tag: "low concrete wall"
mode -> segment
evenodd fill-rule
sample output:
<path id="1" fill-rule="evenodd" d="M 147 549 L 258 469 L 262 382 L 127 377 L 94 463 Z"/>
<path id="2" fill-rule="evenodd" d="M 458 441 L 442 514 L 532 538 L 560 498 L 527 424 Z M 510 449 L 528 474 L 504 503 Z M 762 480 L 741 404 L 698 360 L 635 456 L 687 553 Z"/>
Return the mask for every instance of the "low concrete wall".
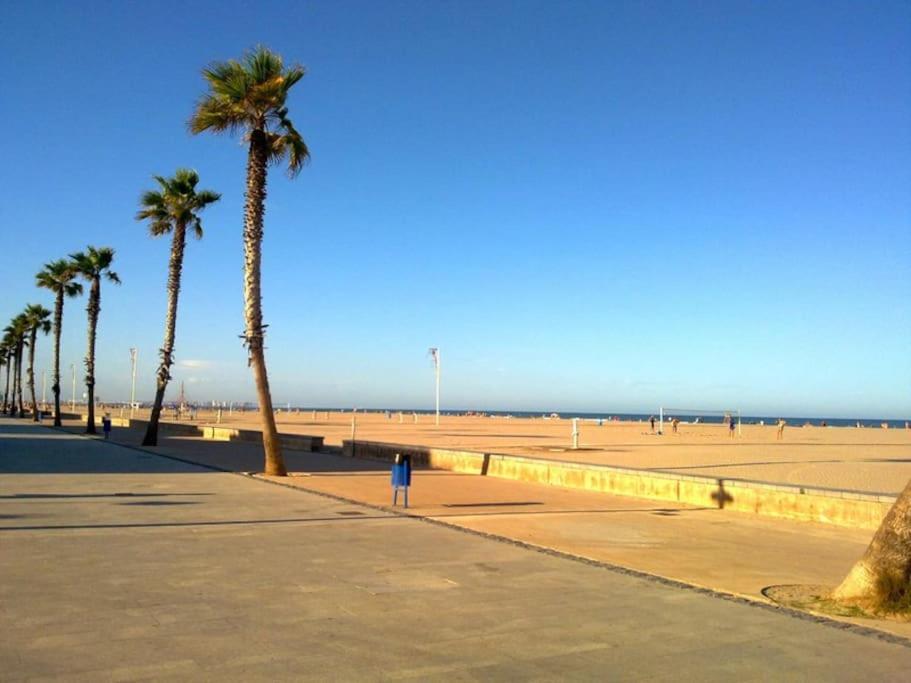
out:
<path id="1" fill-rule="evenodd" d="M 200 436 L 200 428 L 195 425 L 169 422 L 159 422 L 159 433 L 180 436 L 192 436 L 196 437 Z M 130 420 L 126 418 L 127 427 L 146 430 L 150 421 L 136 419 Z"/>
<path id="2" fill-rule="evenodd" d="M 261 443 L 262 433 L 257 430 L 247 430 L 207 425 L 202 426 L 186 423 L 179 423 L 159 421 L 159 433 L 174 436 L 188 436 L 223 441 L 240 441 Z M 320 436 L 291 434 L 285 434 L 279 433 L 279 437 L 282 447 L 289 450 L 299 450 L 311 452 L 321 450 L 324 445 L 324 437 Z M 142 429 L 148 428 L 149 421 L 136 419 L 112 417 L 112 426 Z M 62 414 L 63 418 L 81 419 L 83 423 L 87 422 L 87 414 L 73 415 Z M 102 414 L 96 414 L 96 425 L 101 425 Z"/>
<path id="3" fill-rule="evenodd" d="M 376 442 L 355 441 L 345 440 L 342 446 L 342 453 L 349 457 L 358 457 L 392 462 L 397 453 L 411 455 L 412 466 L 451 470 L 462 473 L 481 474 L 484 468 L 485 454 L 476 452 L 434 448 Z"/>
<path id="4" fill-rule="evenodd" d="M 111 416 L 111 423 L 113 427 L 131 427 L 131 422 L 129 418 L 112 417 Z M 104 413 L 96 413 L 95 417 L 96 425 L 101 426 Z M 84 423 L 88 423 L 88 417 L 86 414 L 82 414 L 77 417 Z M 61 413 L 61 419 L 75 419 L 75 414 L 72 418 L 68 418 L 66 414 Z"/>
<path id="5" fill-rule="evenodd" d="M 494 454 L 365 441 L 343 441 L 344 455 L 391 461 L 397 453 L 410 454 L 414 465 L 598 492 L 738 511 L 791 520 L 814 521 L 855 528 L 876 529 L 895 500 L 895 496 L 762 483 L 733 479 L 721 479 L 589 464 L 564 462 L 501 454 Z"/>
<path id="6" fill-rule="evenodd" d="M 225 427 L 211 426 L 203 426 L 198 429 L 204 438 L 222 441 L 239 441 L 262 442 L 262 432 L 255 430 L 245 430 Z M 280 433 L 279 437 L 282 447 L 291 450 L 316 451 L 322 449 L 324 437 L 307 435 L 285 434 Z"/>

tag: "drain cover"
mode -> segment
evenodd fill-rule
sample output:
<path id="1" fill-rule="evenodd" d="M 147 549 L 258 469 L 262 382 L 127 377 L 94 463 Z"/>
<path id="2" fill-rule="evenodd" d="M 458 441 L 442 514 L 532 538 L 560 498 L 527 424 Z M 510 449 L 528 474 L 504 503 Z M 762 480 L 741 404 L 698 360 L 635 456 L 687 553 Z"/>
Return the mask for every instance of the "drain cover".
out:
<path id="1" fill-rule="evenodd" d="M 364 515 L 364 513 L 360 511 L 341 511 L 337 512 L 337 514 L 345 516 L 357 516 Z"/>

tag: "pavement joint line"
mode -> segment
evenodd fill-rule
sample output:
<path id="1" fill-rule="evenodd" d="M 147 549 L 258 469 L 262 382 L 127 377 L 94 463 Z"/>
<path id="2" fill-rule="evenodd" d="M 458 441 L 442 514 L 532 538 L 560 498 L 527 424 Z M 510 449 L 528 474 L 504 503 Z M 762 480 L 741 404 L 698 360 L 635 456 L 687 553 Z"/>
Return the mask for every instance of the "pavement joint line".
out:
<path id="1" fill-rule="evenodd" d="M 509 537 L 464 527 L 444 520 L 356 500 L 339 495 L 282 482 L 254 473 L 239 472 L 174 456 L 158 453 L 147 448 L 119 443 L 94 435 L 70 431 L 64 427 L 57 427 L 38 424 L 47 429 L 75 434 L 86 439 L 124 448 L 207 469 L 298 491 L 410 519 L 527 550 L 533 552 L 594 567 L 618 574 L 754 608 L 781 614 L 804 621 L 905 647 L 911 650 L 911 639 L 890 632 L 837 619 L 829 616 L 782 606 L 743 595 L 711 588 L 543 546 L 537 545 Z"/>

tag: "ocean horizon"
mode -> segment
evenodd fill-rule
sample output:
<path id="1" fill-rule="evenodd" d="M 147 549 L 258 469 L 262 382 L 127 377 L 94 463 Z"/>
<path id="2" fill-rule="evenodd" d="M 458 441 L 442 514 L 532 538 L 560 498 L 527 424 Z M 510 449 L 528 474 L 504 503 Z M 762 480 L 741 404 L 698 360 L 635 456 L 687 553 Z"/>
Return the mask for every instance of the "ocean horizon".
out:
<path id="1" fill-rule="evenodd" d="M 562 411 L 517 411 L 495 410 L 448 410 L 440 410 L 440 415 L 459 416 L 470 414 L 481 414 L 492 417 L 539 418 L 557 415 L 562 419 L 571 419 L 575 418 L 592 421 L 609 421 L 615 419 L 621 421 L 648 421 L 653 415 L 657 421 L 660 413 L 586 412 Z M 743 424 L 775 424 L 779 418 L 785 419 L 789 425 L 800 426 L 807 424 L 814 426 L 822 426 L 855 427 L 859 424 L 864 427 L 881 427 L 885 422 L 891 428 L 905 428 L 905 424 L 911 419 L 857 417 L 859 418 L 812 417 L 783 414 L 777 415 L 751 415 L 741 414 L 740 419 Z M 721 424 L 724 420 L 724 414 L 693 411 L 665 410 L 664 421 L 677 416 L 682 423 L 692 423 L 698 418 L 700 423 Z M 355 409 L 359 413 L 399 413 L 429 415 L 436 414 L 434 409 L 390 408 L 359 408 Z M 290 410 L 315 411 L 351 412 L 352 408 L 300 406 L 290 405 Z M 288 406 L 279 406 L 283 410 L 289 410 Z M 254 404 L 245 404 L 252 409 Z"/>

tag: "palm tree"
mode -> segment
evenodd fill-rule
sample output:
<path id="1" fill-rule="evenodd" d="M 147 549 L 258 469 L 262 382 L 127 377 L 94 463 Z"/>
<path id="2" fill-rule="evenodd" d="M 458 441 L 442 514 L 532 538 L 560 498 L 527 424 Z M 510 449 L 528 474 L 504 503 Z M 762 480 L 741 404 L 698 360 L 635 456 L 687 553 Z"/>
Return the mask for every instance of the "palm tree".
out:
<path id="1" fill-rule="evenodd" d="M 268 165 L 287 161 L 288 176 L 295 176 L 310 156 L 306 144 L 287 116 L 286 100 L 290 90 L 305 74 L 304 68 L 296 65 L 286 68 L 281 57 L 261 46 L 237 60 L 215 63 L 203 70 L 209 89 L 198 104 L 189 122 L 190 132 L 197 134 L 205 131 L 243 133 L 248 146 L 244 225 L 244 264 L 245 330 L 243 335 L 255 381 L 263 423 L 263 438 L 266 474 L 281 476 L 287 475 L 278 438 L 269 386 L 264 353 L 265 326 L 262 321 L 261 298 L 261 251 Z"/>
<path id="2" fill-rule="evenodd" d="M 2 412 L 6 414 L 9 400 L 9 393 L 10 373 L 12 362 L 12 349 L 11 338 L 7 335 L 5 335 L 0 343 L 0 362 L 6 369 L 5 373 L 6 377 L 2 406 Z"/>
<path id="3" fill-rule="evenodd" d="M 64 299 L 74 297 L 83 291 L 82 285 L 74 280 L 77 274 L 72 262 L 64 259 L 60 259 L 46 264 L 43 270 L 36 275 L 36 283 L 38 287 L 47 289 L 55 294 L 55 303 L 53 323 L 54 335 L 54 344 L 53 391 L 55 404 L 54 421 L 55 426 L 62 426 L 60 400 L 61 393 L 60 376 L 60 350 Z"/>
<path id="4" fill-rule="evenodd" d="M 105 277 L 116 284 L 121 284 L 118 275 L 110 269 L 115 253 L 111 247 L 99 248 L 88 246 L 86 252 L 80 252 L 70 255 L 76 273 L 89 283 L 90 289 L 87 307 L 88 321 L 88 335 L 87 354 L 85 359 L 87 396 L 87 422 L 86 433 L 95 434 L 94 396 L 95 374 L 95 346 L 98 318 L 100 312 L 101 278 Z"/>
<path id="5" fill-rule="evenodd" d="M 51 323 L 48 319 L 52 313 L 39 304 L 31 304 L 26 307 L 24 314 L 26 319 L 29 341 L 29 362 L 27 374 L 31 403 L 32 417 L 35 422 L 39 421 L 37 401 L 35 391 L 34 362 L 38 331 L 47 335 L 51 329 Z"/>
<path id="6" fill-rule="evenodd" d="M 876 612 L 911 612 L 911 482 L 910 480 L 885 517 L 864 554 L 831 596 L 837 601 L 869 608 Z"/>
<path id="7" fill-rule="evenodd" d="M 24 407 L 22 395 L 22 361 L 24 346 L 26 345 L 27 321 L 24 314 L 20 313 L 12 319 L 10 325 L 3 331 L 11 337 L 13 348 L 13 360 L 14 364 L 13 375 L 13 387 L 9 414 L 13 416 L 24 417 Z"/>
<path id="8" fill-rule="evenodd" d="M 161 360 L 157 374 L 157 389 L 149 423 L 142 444 L 148 446 L 157 445 L 158 427 L 163 400 L 170 376 L 170 368 L 173 362 L 173 356 L 177 311 L 187 228 L 192 229 L 197 239 L 201 239 L 203 232 L 199 214 L 204 208 L 220 199 L 220 194 L 209 190 L 195 191 L 200 178 L 194 170 L 178 169 L 173 178 L 153 176 L 160 188 L 143 193 L 140 200 L 141 208 L 136 216 L 136 220 L 148 220 L 150 233 L 155 237 L 172 233 L 172 238 L 167 287 L 168 299 L 163 346 L 160 350 Z"/>

